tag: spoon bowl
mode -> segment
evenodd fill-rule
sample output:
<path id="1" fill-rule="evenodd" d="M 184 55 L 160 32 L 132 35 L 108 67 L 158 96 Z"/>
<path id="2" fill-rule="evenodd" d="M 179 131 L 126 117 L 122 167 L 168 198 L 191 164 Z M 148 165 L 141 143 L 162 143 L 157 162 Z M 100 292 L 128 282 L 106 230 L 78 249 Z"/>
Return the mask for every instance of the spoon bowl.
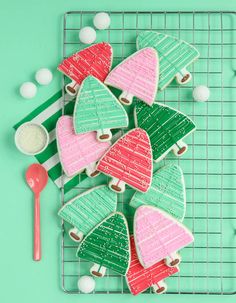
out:
<path id="1" fill-rule="evenodd" d="M 35 194 L 39 193 L 43 190 L 47 183 L 48 179 L 48 175 L 46 169 L 41 165 L 36 163 L 31 165 L 30 165 L 26 172 L 26 181 L 29 186 L 31 189 Z"/>

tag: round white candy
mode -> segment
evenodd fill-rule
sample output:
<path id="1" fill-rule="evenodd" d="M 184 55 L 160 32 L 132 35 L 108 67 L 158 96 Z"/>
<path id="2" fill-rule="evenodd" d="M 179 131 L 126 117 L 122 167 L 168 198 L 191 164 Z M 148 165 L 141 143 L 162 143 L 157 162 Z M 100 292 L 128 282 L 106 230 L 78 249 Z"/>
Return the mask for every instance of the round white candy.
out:
<path id="1" fill-rule="evenodd" d="M 99 12 L 101 13 L 97 13 L 94 17 L 93 21 L 94 25 L 97 29 L 102 30 L 107 29 L 110 25 L 110 21 L 111 23 L 110 17 L 107 13 L 103 12 Z"/>
<path id="2" fill-rule="evenodd" d="M 78 288 L 81 292 L 86 293 L 91 293 L 95 288 L 95 280 L 90 276 L 81 276 L 83 277 L 79 278 L 78 283 Z"/>
<path id="3" fill-rule="evenodd" d="M 96 31 L 91 27 L 85 27 L 81 29 L 79 33 L 79 38 L 81 42 L 85 44 L 89 44 L 93 43 L 96 39 Z"/>
<path id="4" fill-rule="evenodd" d="M 203 85 L 198 85 L 200 86 L 195 87 L 193 91 L 193 96 L 194 100 L 200 102 L 204 102 L 208 100 L 210 95 L 210 91 L 208 87 Z"/>
<path id="5" fill-rule="evenodd" d="M 45 68 L 42 68 L 38 70 L 35 75 L 35 78 L 38 83 L 42 85 L 46 85 L 50 84 L 50 81 L 51 83 L 53 77 L 52 73 L 49 69 Z"/>
<path id="6" fill-rule="evenodd" d="M 34 97 L 36 95 L 37 89 L 36 85 L 34 83 L 30 82 L 26 82 L 22 84 L 20 88 L 20 93 L 22 97 L 26 99 L 30 99 Z"/>

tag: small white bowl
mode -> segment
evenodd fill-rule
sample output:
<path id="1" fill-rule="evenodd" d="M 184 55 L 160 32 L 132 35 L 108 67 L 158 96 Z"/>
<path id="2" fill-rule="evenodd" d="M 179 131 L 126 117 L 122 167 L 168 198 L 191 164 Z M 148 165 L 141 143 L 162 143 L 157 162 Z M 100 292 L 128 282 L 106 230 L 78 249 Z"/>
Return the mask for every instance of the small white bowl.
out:
<path id="1" fill-rule="evenodd" d="M 19 126 L 15 133 L 15 144 L 19 151 L 20 151 L 24 154 L 29 155 L 36 155 L 44 151 L 47 147 L 49 143 L 49 136 L 48 132 L 44 126 L 40 124 L 32 122 L 26 122 Z M 27 150 L 27 143 L 26 141 L 30 142 L 29 143 L 29 147 Z M 40 145 L 40 140 L 44 141 Z M 34 148 L 34 144 L 35 142 L 35 146 Z M 37 147 L 38 144 L 38 149 Z"/>

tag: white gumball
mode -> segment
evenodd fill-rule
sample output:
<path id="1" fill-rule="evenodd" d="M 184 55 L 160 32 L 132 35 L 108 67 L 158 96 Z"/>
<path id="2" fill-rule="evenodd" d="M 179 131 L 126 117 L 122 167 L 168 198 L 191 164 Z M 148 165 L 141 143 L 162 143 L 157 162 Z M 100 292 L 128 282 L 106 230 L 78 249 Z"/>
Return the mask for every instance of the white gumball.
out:
<path id="1" fill-rule="evenodd" d="M 91 27 L 84 27 L 80 30 L 79 34 L 79 38 L 81 42 L 85 44 L 89 44 L 93 43 L 96 39 L 96 31 Z"/>
<path id="2" fill-rule="evenodd" d="M 81 292 L 86 293 L 91 293 L 95 288 L 95 280 L 90 276 L 83 276 L 79 278 L 78 283 L 78 288 Z"/>
<path id="3" fill-rule="evenodd" d="M 26 82 L 22 84 L 20 88 L 20 94 L 23 98 L 27 99 L 31 99 L 32 98 L 36 95 L 37 91 L 37 88 L 35 84 L 31 82 Z"/>
<path id="4" fill-rule="evenodd" d="M 52 82 L 53 77 L 52 73 L 49 69 L 45 68 L 42 68 L 40 69 L 36 72 L 35 77 L 36 81 L 41 85 L 46 85 L 50 84 L 51 80 Z"/>
<path id="5" fill-rule="evenodd" d="M 200 102 L 204 102 L 208 100 L 210 96 L 210 91 L 208 87 L 203 85 L 198 85 L 200 86 L 195 87 L 193 91 L 193 96 L 194 100 Z"/>
<path id="6" fill-rule="evenodd" d="M 110 21 L 110 17 L 109 14 L 108 14 L 104 12 L 99 12 L 101 13 L 97 13 L 94 17 L 93 21 L 94 25 L 97 29 L 102 30 L 109 28 L 111 20 Z"/>

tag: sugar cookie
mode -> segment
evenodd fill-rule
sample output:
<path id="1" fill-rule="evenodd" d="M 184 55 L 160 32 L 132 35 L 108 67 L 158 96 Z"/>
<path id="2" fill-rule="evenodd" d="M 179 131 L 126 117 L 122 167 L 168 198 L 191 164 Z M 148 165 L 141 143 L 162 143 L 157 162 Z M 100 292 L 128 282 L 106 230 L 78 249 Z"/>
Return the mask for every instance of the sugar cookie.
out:
<path id="1" fill-rule="evenodd" d="M 108 268 L 122 275 L 126 275 L 129 267 L 130 261 L 130 251 L 129 234 L 128 227 L 126 219 L 122 213 L 116 212 L 109 216 L 105 219 L 91 231 L 84 239 L 81 243 L 79 247 L 77 252 L 77 256 L 81 258 L 96 263 L 91 267 L 90 271 L 93 276 L 100 277 L 104 277 L 107 268 Z"/>
<path id="2" fill-rule="evenodd" d="M 157 294 L 163 293 L 167 291 L 167 286 L 164 279 L 178 272 L 179 271 L 178 267 L 169 267 L 165 264 L 164 260 L 159 261 L 150 267 L 146 269 L 141 265 L 138 259 L 137 255 L 133 236 L 130 237 L 131 253 L 131 261 L 129 269 L 126 278 L 127 284 L 132 294 L 136 295 L 141 293 L 150 287 L 152 287 L 153 291 Z"/>
<path id="3" fill-rule="evenodd" d="M 139 101 L 134 112 L 136 126 L 144 129 L 149 135 L 152 147 L 153 154 L 153 158 L 155 162 L 159 162 L 161 160 L 172 150 L 176 156 L 182 156 L 187 150 L 187 144 L 183 140 L 184 138 L 196 129 L 194 122 L 188 117 L 184 114 L 166 105 L 158 103 L 154 103 L 152 107 L 150 107 L 145 104 Z"/>
<path id="4" fill-rule="evenodd" d="M 93 228 L 109 215 L 116 210 L 117 204 L 117 196 L 114 192 L 110 191 L 106 184 L 101 186 L 95 187 L 77 196 L 69 201 L 62 207 L 58 213 L 59 216 L 67 222 L 75 227 L 69 231 L 69 235 L 71 239 L 77 242 L 81 241 L 84 235 L 88 234 Z"/>
<path id="5" fill-rule="evenodd" d="M 112 46 L 108 43 L 102 42 L 83 49 L 69 57 L 63 60 L 61 64 L 58 66 L 58 70 L 70 78 L 72 81 L 71 83 L 67 84 L 65 88 L 68 94 L 75 96 L 79 87 L 84 79 L 89 75 L 93 75 L 98 79 L 103 82 L 110 70 L 112 63 Z"/>
<path id="6" fill-rule="evenodd" d="M 96 169 L 96 163 L 103 155 L 107 151 L 110 146 L 110 142 L 105 142 L 103 143 L 96 140 L 96 133 L 92 132 L 84 134 L 76 135 L 74 131 L 73 124 L 73 118 L 69 116 L 65 115 L 58 119 L 56 127 L 56 132 L 58 152 L 62 167 L 66 175 L 70 177 L 75 175 L 86 169 L 86 174 L 91 177 L 96 177 L 99 173 Z"/>
<path id="7" fill-rule="evenodd" d="M 119 98 L 120 102 L 126 105 L 130 105 L 134 96 L 137 97 L 149 105 L 152 105 L 155 99 L 158 82 L 158 77 L 159 63 L 157 53 L 153 48 L 149 47 L 141 50 L 133 54 L 123 61 L 111 71 L 105 80 L 105 84 L 115 87 L 123 91 Z"/>
<path id="8" fill-rule="evenodd" d="M 139 128 L 135 128 L 128 132 L 124 136 L 117 140 L 115 144 L 111 147 L 101 159 L 98 164 L 97 170 L 103 173 L 112 177 L 112 179 L 109 184 L 109 187 L 116 192 L 120 193 L 124 192 L 125 188 L 125 183 L 136 189 L 145 193 L 149 188 L 151 184 L 152 174 L 152 154 L 150 142 L 149 138 L 147 134 L 144 130 Z"/>
<path id="9" fill-rule="evenodd" d="M 157 207 L 165 211 L 180 221 L 183 221 L 185 215 L 186 205 L 186 199 L 185 184 L 182 169 L 177 165 L 171 164 L 163 167 L 153 174 L 152 183 L 150 188 L 147 193 L 135 192 L 130 202 L 130 206 L 137 208 L 142 205 L 149 205 Z"/>
<path id="10" fill-rule="evenodd" d="M 136 210 L 134 218 L 134 236 L 137 253 L 140 262 L 143 267 L 147 268 L 160 261 L 165 258 L 166 265 L 172 267 L 177 266 L 181 260 L 180 256 L 176 253 L 177 251 L 193 242 L 194 239 L 192 233 L 182 224 L 164 211 L 152 206 L 143 205 Z"/>
<path id="11" fill-rule="evenodd" d="M 184 41 L 171 36 L 165 34 L 152 31 L 143 31 L 138 35 L 137 40 L 137 48 L 142 49 L 147 47 L 151 47 L 155 48 L 158 53 L 160 64 L 160 77 L 158 86 L 160 90 L 165 89 L 171 81 L 175 78 L 179 84 L 185 84 L 189 82 L 192 78 L 191 73 L 186 68 L 201 55 L 196 48 Z"/>
<path id="12" fill-rule="evenodd" d="M 97 131 L 97 140 L 102 142 L 111 140 L 112 135 L 110 130 L 118 128 L 127 127 L 128 125 L 128 117 L 126 111 L 116 98 L 106 86 L 100 81 L 92 76 L 88 76 L 82 83 L 77 96 L 74 111 L 74 129 L 77 134 L 86 133 L 92 131 Z"/>

